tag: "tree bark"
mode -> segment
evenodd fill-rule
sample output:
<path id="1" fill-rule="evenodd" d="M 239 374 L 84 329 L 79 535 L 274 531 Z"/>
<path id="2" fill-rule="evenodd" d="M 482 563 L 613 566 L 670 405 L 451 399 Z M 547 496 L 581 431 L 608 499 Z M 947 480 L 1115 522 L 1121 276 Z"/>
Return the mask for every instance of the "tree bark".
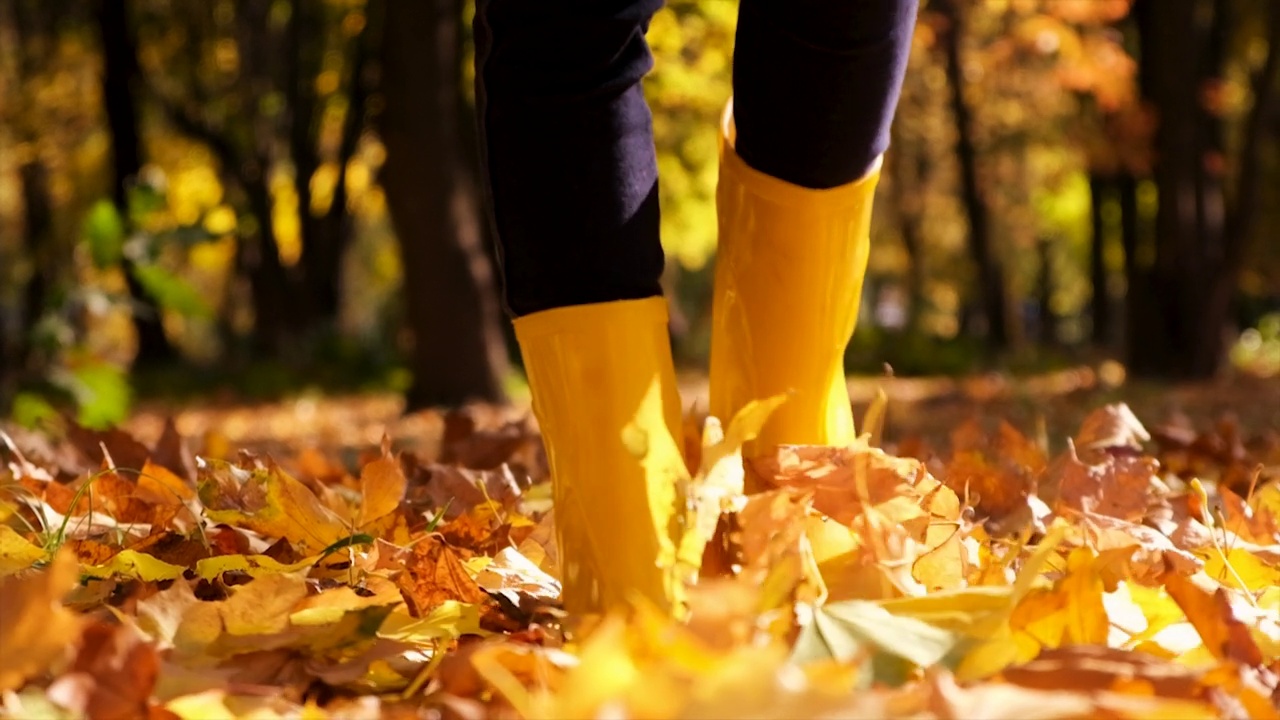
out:
<path id="1" fill-rule="evenodd" d="M 412 3 L 389 0 L 384 3 L 384 32 L 382 46 L 382 89 L 386 100 L 379 127 L 388 152 L 381 178 L 403 259 L 406 315 L 413 339 L 412 360 L 414 382 L 407 398 L 409 408 L 454 404 L 474 400 L 503 400 L 501 377 L 507 364 L 498 324 L 500 316 L 491 269 L 482 246 L 477 183 L 460 147 L 462 94 L 459 58 L 461 0 L 422 0 Z"/>
<path id="2" fill-rule="evenodd" d="M 1103 215 L 1107 198 L 1114 186 L 1113 178 L 1091 173 L 1090 177 L 1091 217 L 1091 249 L 1090 254 L 1091 302 L 1090 306 L 1092 326 L 1091 333 L 1093 343 L 1096 347 L 1105 348 L 1111 346 L 1113 335 L 1112 304 L 1108 289 L 1109 274 L 1105 263 L 1105 252 L 1107 244 L 1106 230 Z"/>
<path id="3" fill-rule="evenodd" d="M 1155 265 L 1136 269 L 1129 294 L 1144 293 L 1149 299 L 1135 303 L 1130 314 L 1129 366 L 1136 375 L 1191 379 L 1209 378 L 1224 365 L 1231 308 L 1248 244 L 1254 234 L 1261 188 L 1259 159 L 1266 133 L 1260 128 L 1274 101 L 1280 65 L 1280 10 L 1270 7 L 1268 56 L 1253 82 L 1255 101 L 1248 118 L 1239 158 L 1235 202 L 1228 206 L 1221 168 L 1225 166 L 1221 121 L 1202 105 L 1199 93 L 1207 83 L 1221 76 L 1227 27 L 1226 4 L 1220 0 L 1160 0 L 1158 12 L 1153 1 L 1144 0 L 1134 8 L 1142 35 L 1143 92 L 1159 112 L 1160 122 L 1155 139 L 1157 162 L 1154 175 L 1160 197 Z"/>
<path id="4" fill-rule="evenodd" d="M 906 282 L 909 301 L 908 317 L 905 327 L 909 333 L 919 332 L 925 304 L 925 266 L 921 199 L 923 179 L 927 172 L 927 158 L 914 146 L 895 136 L 894 141 L 895 150 L 889 153 L 887 158 L 903 244 L 909 260 Z"/>
<path id="5" fill-rule="evenodd" d="M 50 174 L 44 160 L 33 158 L 21 166 L 19 173 L 22 188 L 24 227 L 24 253 L 32 261 L 33 271 L 24 291 L 20 335 L 23 339 L 16 364 L 24 370 L 29 370 L 32 348 L 30 340 L 33 330 L 46 309 L 49 295 L 58 281 L 55 266 L 57 262 L 53 222 L 53 203 L 50 186 Z"/>
<path id="6" fill-rule="evenodd" d="M 137 90 L 140 74 L 137 56 L 135 35 L 129 21 L 126 0 L 99 0 L 97 18 L 103 57 L 103 88 L 104 108 L 112 141 L 113 201 L 122 219 L 129 224 L 128 187 L 138 175 L 141 168 L 143 153 L 137 106 Z M 132 316 L 138 344 L 134 365 L 153 365 L 175 360 L 176 354 L 164 331 L 160 309 L 135 277 L 133 259 L 126 257 L 123 262 L 126 280 L 133 305 Z"/>
<path id="7" fill-rule="evenodd" d="M 974 140 L 972 113 L 964 97 L 964 83 L 960 45 L 963 37 L 964 19 L 960 0 L 945 0 L 937 6 L 948 22 L 949 28 L 943 35 L 946 71 L 950 90 L 950 102 L 957 133 L 956 153 L 960 165 L 962 197 L 970 225 L 970 251 L 977 269 L 980 316 L 985 323 L 990 344 L 995 349 L 1003 349 L 1008 345 L 1012 320 L 1006 298 L 1003 264 L 991 238 L 988 209 L 979 187 L 977 150 Z"/>
<path id="8" fill-rule="evenodd" d="M 1038 302 L 1040 309 L 1039 328 L 1040 332 L 1039 339 L 1042 345 L 1053 347 L 1059 345 L 1061 322 L 1053 306 L 1053 299 L 1056 275 L 1054 271 L 1052 251 L 1055 240 L 1049 237 L 1042 237 L 1036 242 L 1040 261 L 1040 275 L 1038 285 Z"/>

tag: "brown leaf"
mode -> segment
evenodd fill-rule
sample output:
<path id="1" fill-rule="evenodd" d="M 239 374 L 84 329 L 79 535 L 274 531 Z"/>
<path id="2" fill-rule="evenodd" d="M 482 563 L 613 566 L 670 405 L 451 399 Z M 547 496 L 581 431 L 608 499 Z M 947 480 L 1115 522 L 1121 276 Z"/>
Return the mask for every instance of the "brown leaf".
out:
<path id="1" fill-rule="evenodd" d="M 209 549 L 199 540 L 171 531 L 163 531 L 154 533 L 131 545 L 128 549 L 147 554 L 165 562 L 182 567 L 193 568 L 198 561 L 211 556 Z M 101 564 L 106 561 L 101 561 L 87 564 Z"/>
<path id="2" fill-rule="evenodd" d="M 506 462 L 523 447 L 537 441 L 535 436 L 524 422 L 507 422 L 496 428 L 484 429 L 479 427 L 478 408 L 467 407 L 454 410 L 445 415 L 440 462 L 447 464 L 457 464 L 470 469 L 491 470 Z"/>
<path id="3" fill-rule="evenodd" d="M 92 430 L 81 426 L 73 421 L 67 420 L 67 436 L 88 462 L 95 466 L 102 466 L 106 460 L 103 450 L 104 445 L 114 467 L 137 471 L 143 468 L 151 454 L 149 449 L 126 432 L 120 429 Z"/>
<path id="4" fill-rule="evenodd" d="M 412 616 L 421 618 L 445 601 L 453 600 L 480 605 L 490 605 L 493 601 L 468 574 L 462 565 L 460 556 L 438 536 L 430 535 L 416 543 L 411 552 L 404 559 L 404 572 L 397 576 L 396 581 Z"/>
<path id="5" fill-rule="evenodd" d="M 1068 645 L 1063 647 L 1043 650 L 1037 658 L 1024 664 L 1003 669 L 1001 676 L 1010 683 L 1030 688 L 1092 692 L 1123 689 L 1136 679 L 1146 683 L 1152 694 L 1163 697 L 1199 700 L 1205 699 L 1206 689 L 1198 680 L 1196 670 L 1144 653 L 1092 645 Z"/>
<path id="6" fill-rule="evenodd" d="M 1141 451 L 1144 443 L 1151 440 L 1151 436 L 1129 407 L 1124 402 L 1099 408 L 1087 416 L 1074 440 L 1074 444 L 1079 452 L 1115 450 L 1120 449 L 1135 451 Z"/>
<path id="7" fill-rule="evenodd" d="M 946 485 L 959 496 L 974 504 L 980 516 L 1001 519 L 1026 511 L 1029 498 L 1035 490 L 1037 480 L 1046 468 L 1047 460 L 1042 450 L 1011 425 L 1002 421 L 995 436 L 989 439 L 983 432 L 980 424 L 974 418 L 953 432 L 953 456 L 942 476 Z"/>
<path id="8" fill-rule="evenodd" d="M 196 478 L 196 467 L 194 455 L 186 441 L 180 434 L 172 417 L 166 417 L 164 428 L 151 453 L 151 459 L 155 464 L 168 470 L 178 477 L 190 482 L 194 482 Z"/>
<path id="9" fill-rule="evenodd" d="M 523 488 L 510 467 L 503 465 L 494 470 L 474 470 L 444 465 L 434 465 L 420 470 L 414 480 L 411 492 L 415 500 L 426 504 L 433 508 L 445 508 L 445 519 L 455 518 L 477 505 L 491 501 L 504 508 L 513 506 L 523 494 Z"/>
<path id="10" fill-rule="evenodd" d="M 156 650 L 135 631 L 125 626 L 111 625 L 99 622 L 85 627 L 75 661 L 69 672 L 56 680 L 48 689 L 48 696 L 63 706 L 93 720 L 122 719 L 148 716 L 149 699 L 159 674 L 160 664 Z"/>
<path id="11" fill-rule="evenodd" d="M 1104 455 L 1095 463 L 1084 463 L 1072 448 L 1058 459 L 1050 473 L 1059 483 L 1054 507 L 1056 511 L 1072 510 L 1103 515 L 1130 521 L 1138 521 L 1142 519 L 1155 499 L 1153 482 L 1158 466 L 1152 458 L 1130 455 Z"/>
<path id="12" fill-rule="evenodd" d="M 775 455 L 746 461 L 750 471 L 774 488 L 790 488 L 813 493 L 813 507 L 843 524 L 851 524 L 863 511 L 864 500 L 874 507 L 898 497 L 923 498 L 917 484 L 928 493 L 936 490 L 937 483 L 919 461 L 893 457 L 876 448 L 855 445 L 848 447 L 805 446 L 782 446 Z"/>

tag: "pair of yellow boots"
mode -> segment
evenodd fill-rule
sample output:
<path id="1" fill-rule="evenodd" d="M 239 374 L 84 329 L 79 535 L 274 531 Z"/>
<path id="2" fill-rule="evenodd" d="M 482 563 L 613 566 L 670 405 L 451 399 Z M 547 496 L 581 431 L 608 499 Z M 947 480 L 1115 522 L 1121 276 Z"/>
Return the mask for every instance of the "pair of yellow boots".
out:
<path id="1" fill-rule="evenodd" d="M 551 468 L 565 608 L 572 612 L 592 612 L 618 607 L 637 594 L 668 608 L 674 590 L 658 559 L 671 554 L 675 529 L 662 523 L 675 514 L 676 488 L 662 477 L 663 468 L 682 463 L 679 446 L 682 411 L 675 380 L 663 297 L 552 309 L 520 318 L 514 322 Z M 722 126 L 718 188 L 719 246 L 715 270 L 710 378 L 710 413 L 727 423 L 747 402 L 789 392 L 792 396 L 774 413 L 746 454 L 765 452 L 779 444 L 845 444 L 856 438 L 843 369 L 844 350 L 854 330 L 868 253 L 870 216 L 880 165 L 855 182 L 830 189 L 810 190 L 751 169 L 735 152 L 731 109 Z M 622 436 L 633 421 L 664 436 L 649 438 L 650 456 L 642 462 Z"/>

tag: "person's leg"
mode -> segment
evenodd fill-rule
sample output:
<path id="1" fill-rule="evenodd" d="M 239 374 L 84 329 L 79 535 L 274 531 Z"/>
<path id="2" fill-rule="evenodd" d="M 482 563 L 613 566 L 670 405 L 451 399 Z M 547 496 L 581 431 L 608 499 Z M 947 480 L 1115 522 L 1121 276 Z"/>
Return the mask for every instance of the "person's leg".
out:
<path id="1" fill-rule="evenodd" d="M 659 237 L 658 181 L 651 115 L 639 83 L 654 63 L 644 36 L 650 18 L 663 0 L 478 0 L 475 23 L 477 107 L 484 168 L 494 215 L 507 309 L 517 317 L 556 307 L 658 296 L 664 259 Z"/>
<path id="2" fill-rule="evenodd" d="M 734 59 L 734 99 L 724 119 L 717 201 L 720 229 L 714 296 L 711 372 L 711 413 L 726 420 L 752 399 L 791 393 L 746 453 L 764 453 L 777 444 L 846 444 L 856 438 L 843 371 L 843 354 L 855 326 L 867 259 L 871 205 L 903 77 L 917 10 L 917 0 L 741 0 Z"/>
<path id="3" fill-rule="evenodd" d="M 752 169 L 802 187 L 820 189 L 837 187 L 863 177 L 888 147 L 890 128 L 898 102 L 918 10 L 918 0 L 741 0 L 733 64 L 734 114 L 737 133 L 736 152 Z"/>
<path id="4" fill-rule="evenodd" d="M 643 33 L 662 0 L 478 0 L 475 27 L 477 46 L 477 103 L 485 175 L 494 215 L 507 311 L 512 315 L 552 473 L 564 606 L 574 612 L 609 609 L 636 595 L 668 607 L 674 594 L 666 567 L 675 553 L 670 529 L 677 505 L 675 482 L 665 471 L 684 463 L 674 439 L 681 419 L 667 328 L 667 310 L 659 283 L 663 262 L 659 231 L 656 161 L 649 112 L 639 83 L 653 63 Z M 644 461 L 634 453 L 638 436 L 650 451 Z"/>

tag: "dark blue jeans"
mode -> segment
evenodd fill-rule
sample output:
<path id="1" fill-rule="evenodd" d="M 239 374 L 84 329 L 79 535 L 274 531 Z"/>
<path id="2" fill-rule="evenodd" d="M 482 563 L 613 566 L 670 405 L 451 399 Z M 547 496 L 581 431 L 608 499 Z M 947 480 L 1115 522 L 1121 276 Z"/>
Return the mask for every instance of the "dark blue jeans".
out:
<path id="1" fill-rule="evenodd" d="M 664 257 L 659 237 L 658 181 L 651 118 L 640 83 L 654 63 L 644 36 L 651 16 L 661 8 L 663 0 L 476 0 L 477 107 L 484 172 L 493 211 L 507 312 L 516 317 L 555 307 L 658 296 Z M 919 0 L 741 0 L 733 63 L 734 118 L 737 130 L 736 151 L 749 165 L 762 172 L 804 187 L 829 188 L 859 178 L 888 147 L 889 130 L 900 92 Z"/>

